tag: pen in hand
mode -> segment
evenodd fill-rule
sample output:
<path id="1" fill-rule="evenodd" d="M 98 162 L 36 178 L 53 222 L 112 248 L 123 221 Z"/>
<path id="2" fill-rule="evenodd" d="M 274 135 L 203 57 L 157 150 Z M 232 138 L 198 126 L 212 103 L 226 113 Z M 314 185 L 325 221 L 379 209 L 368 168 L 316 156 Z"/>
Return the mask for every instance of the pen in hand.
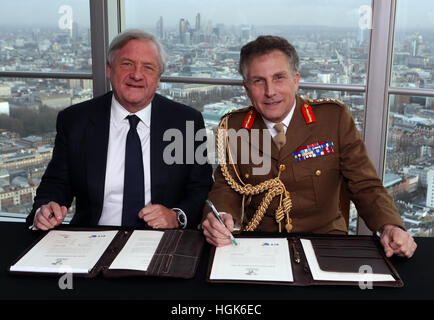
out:
<path id="1" fill-rule="evenodd" d="M 225 223 L 223 221 L 220 216 L 220 214 L 216 209 L 210 200 L 206 200 L 206 202 L 210 207 L 211 208 L 213 213 L 221 224 L 225 227 L 226 227 Z M 235 239 L 231 232 L 229 233 L 230 238 L 233 243 L 233 244 L 238 245 L 238 244 Z"/>

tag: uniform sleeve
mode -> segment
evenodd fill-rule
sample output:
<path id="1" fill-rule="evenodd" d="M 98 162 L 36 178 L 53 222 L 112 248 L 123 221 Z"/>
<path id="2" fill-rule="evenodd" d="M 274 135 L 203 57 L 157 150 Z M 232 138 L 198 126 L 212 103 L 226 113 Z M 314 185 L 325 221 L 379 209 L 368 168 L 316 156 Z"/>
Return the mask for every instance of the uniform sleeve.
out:
<path id="1" fill-rule="evenodd" d="M 211 166 L 208 162 L 200 163 L 195 158 L 195 163 L 192 165 L 188 175 L 185 180 L 184 185 L 184 195 L 181 201 L 175 205 L 176 207 L 182 210 L 187 216 L 187 224 L 186 228 L 193 228 L 195 229 L 201 220 L 201 214 L 203 206 L 211 187 L 212 183 L 212 170 Z M 199 112 L 196 121 L 195 137 L 198 131 L 205 132 L 204 121 L 202 116 Z M 195 145 L 194 147 L 195 153 L 201 145 L 206 145 L 206 135 L 203 141 L 195 141 Z M 203 157 L 207 158 L 206 151 Z"/>
<path id="2" fill-rule="evenodd" d="M 64 112 L 59 112 L 56 124 L 56 135 L 52 158 L 48 165 L 46 170 L 37 189 L 32 210 L 27 217 L 26 222 L 29 226 L 32 224 L 36 210 L 40 208 L 42 205 L 52 201 L 56 202 L 62 206 L 70 207 L 73 197 L 70 182 L 70 174 L 68 164 L 68 160 L 67 151 L 68 147 L 67 138 L 64 129 L 64 124 L 66 120 L 63 116 Z"/>
<path id="3" fill-rule="evenodd" d="M 221 171 L 221 167 L 219 165 L 214 172 L 214 177 L 215 181 L 213 186 L 208 196 L 208 198 L 214 205 L 219 212 L 224 212 L 228 213 L 232 215 L 236 224 L 241 225 L 241 219 L 240 211 L 241 213 L 242 196 L 235 191 L 229 186 L 224 177 Z M 205 218 L 206 214 L 211 211 L 208 205 L 205 205 L 203 212 Z"/>
<path id="4" fill-rule="evenodd" d="M 223 212 L 231 214 L 236 224 L 241 226 L 241 213 L 242 195 L 233 190 L 227 182 L 222 172 L 222 168 L 220 163 L 217 167 L 214 172 L 214 183 L 212 189 L 208 195 L 208 199 L 211 200 L 214 205 L 219 212 Z M 227 152 L 224 152 L 224 155 L 229 173 L 233 177 L 235 177 L 232 166 L 235 166 L 236 170 L 239 172 L 238 164 L 232 164 L 228 156 Z M 203 210 L 203 220 L 206 216 L 211 211 L 210 207 L 206 203 Z M 218 144 L 218 137 L 217 139 L 217 146 Z M 231 128 L 230 124 L 228 128 Z"/>
<path id="5" fill-rule="evenodd" d="M 354 203 L 357 209 L 359 214 L 365 222 L 369 229 L 375 232 L 386 224 L 396 225 L 404 229 L 402 220 L 392 198 L 384 187 L 373 165 L 368 156 L 365 145 L 347 107 L 343 107 L 341 113 L 339 123 L 340 151 L 340 164 L 341 172 L 347 184 L 350 198 Z"/>

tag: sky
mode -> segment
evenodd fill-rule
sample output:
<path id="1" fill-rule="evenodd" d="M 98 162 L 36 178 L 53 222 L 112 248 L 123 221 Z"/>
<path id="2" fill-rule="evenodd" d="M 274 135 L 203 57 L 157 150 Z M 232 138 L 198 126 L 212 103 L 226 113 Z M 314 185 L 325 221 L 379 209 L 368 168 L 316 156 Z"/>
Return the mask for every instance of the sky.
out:
<path id="1" fill-rule="evenodd" d="M 90 18 L 89 0 L 1 0 L 0 5 L 0 25 L 10 25 L 15 26 L 19 25 L 26 26 L 57 26 L 62 17 L 66 13 L 59 13 L 59 9 L 63 6 L 71 6 L 73 20 L 83 27 L 89 27 L 90 23 Z"/>
<path id="2" fill-rule="evenodd" d="M 126 6 L 127 21 L 133 26 L 141 25 L 154 27 L 158 17 L 162 15 L 166 25 L 177 25 L 181 17 L 185 18 L 194 24 L 196 14 L 200 12 L 203 19 L 210 20 L 214 23 L 223 23 L 227 25 L 247 24 L 260 25 L 289 25 L 349 27 L 358 26 L 361 16 L 360 7 L 372 5 L 370 0 L 181 0 L 125 0 Z M 434 29 L 434 0 L 397 0 L 397 14 L 402 28 L 413 28 Z"/>
<path id="3" fill-rule="evenodd" d="M 214 23 L 222 23 L 229 25 L 251 24 L 256 25 L 322 25 L 345 26 L 357 25 L 358 10 L 360 6 L 369 4 L 370 0 L 289 0 L 217 0 L 185 0 L 181 1 L 171 0 L 151 0 L 147 1 L 137 0 L 126 0 L 126 13 L 130 18 L 132 24 L 147 23 L 142 20 L 144 16 L 152 18 L 162 16 L 167 25 L 177 25 L 181 17 L 185 18 L 194 24 L 196 14 L 200 12 L 203 20 L 210 20 Z M 164 2 L 169 10 L 161 8 Z M 149 21 L 150 25 L 154 25 L 154 21 Z"/>
<path id="4" fill-rule="evenodd" d="M 370 5 L 371 0 L 125 0 L 126 8 L 127 27 L 154 27 L 158 18 L 162 16 L 166 26 L 176 26 L 181 18 L 188 19 L 193 26 L 197 12 L 201 13 L 202 21 L 230 25 L 250 24 L 257 25 L 289 25 L 350 27 L 357 26 L 361 17 L 359 10 L 362 6 Z M 47 26 L 56 26 L 65 14 L 58 11 L 63 6 L 69 6 L 72 10 L 73 20 L 83 27 L 89 27 L 89 0 L 1 0 L 0 9 L 0 25 Z M 397 0 L 398 5 L 397 10 L 399 25 L 403 28 L 411 28 L 434 29 L 434 0 Z"/>

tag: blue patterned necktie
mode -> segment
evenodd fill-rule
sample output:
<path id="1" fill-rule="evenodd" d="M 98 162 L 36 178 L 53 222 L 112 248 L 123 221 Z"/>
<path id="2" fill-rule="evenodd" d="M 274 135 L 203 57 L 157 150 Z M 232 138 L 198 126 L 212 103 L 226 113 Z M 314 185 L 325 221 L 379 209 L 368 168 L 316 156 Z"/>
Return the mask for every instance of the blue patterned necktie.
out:
<path id="1" fill-rule="evenodd" d="M 144 194 L 144 178 L 143 157 L 140 139 L 136 129 L 140 119 L 135 115 L 129 115 L 128 118 L 130 126 L 126 141 L 125 160 L 125 168 L 124 183 L 123 198 L 122 221 L 122 226 L 133 226 L 142 227 L 146 224 L 138 216 L 139 211 L 143 208 L 145 203 Z"/>

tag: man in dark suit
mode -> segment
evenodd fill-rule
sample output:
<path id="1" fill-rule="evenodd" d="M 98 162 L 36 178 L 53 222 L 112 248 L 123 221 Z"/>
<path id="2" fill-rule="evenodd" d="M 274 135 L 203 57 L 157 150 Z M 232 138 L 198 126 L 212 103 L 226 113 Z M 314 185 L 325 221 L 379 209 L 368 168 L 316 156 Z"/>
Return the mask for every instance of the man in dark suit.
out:
<path id="1" fill-rule="evenodd" d="M 201 164 L 197 161 L 186 161 L 187 153 L 186 146 L 192 142 L 196 151 L 199 141 L 187 141 L 188 128 L 194 128 L 194 133 L 204 129 L 203 117 L 197 110 L 170 100 L 156 93 L 161 75 L 164 71 L 164 52 L 158 41 L 151 35 L 139 30 L 127 30 L 112 41 L 108 53 L 107 76 L 111 82 L 114 91 L 68 108 L 58 113 L 57 132 L 52 158 L 37 190 L 33 208 L 27 219 L 27 223 L 39 229 L 47 230 L 61 224 L 75 196 L 76 202 L 76 212 L 70 224 L 83 226 L 94 225 L 116 225 L 158 228 L 195 228 L 200 220 L 202 207 L 212 183 L 211 168 L 208 163 Z M 167 130 L 176 130 L 183 138 L 181 149 L 182 160 L 172 164 L 165 150 L 172 142 L 164 136 Z"/>
<path id="2" fill-rule="evenodd" d="M 349 230 L 339 208 L 341 182 L 345 181 L 351 198 L 361 216 L 372 231 L 381 233 L 381 241 L 387 256 L 396 255 L 411 257 L 416 249 L 416 243 L 405 229 L 400 216 L 391 198 L 383 186 L 369 158 L 364 144 L 347 107 L 336 101 L 306 101 L 296 95 L 300 77 L 298 70 L 298 56 L 294 48 L 286 39 L 270 36 L 261 36 L 241 48 L 240 69 L 244 86 L 253 106 L 226 114 L 221 122 L 220 129 L 246 130 L 245 139 L 229 141 L 230 149 L 239 151 L 233 158 L 234 165 L 226 165 L 222 160 L 215 173 L 215 182 L 208 197 L 220 211 L 228 213 L 221 215 L 227 229 L 216 219 L 207 204 L 204 209 L 203 230 L 208 242 L 217 246 L 230 244 L 229 232 L 233 230 L 235 221 L 246 231 L 344 234 Z M 253 158 L 254 150 L 258 150 L 269 164 L 267 173 L 254 173 L 259 165 Z M 243 143 L 250 147 L 249 161 L 243 163 Z M 262 140 L 252 139 L 254 132 L 264 132 Z"/>

